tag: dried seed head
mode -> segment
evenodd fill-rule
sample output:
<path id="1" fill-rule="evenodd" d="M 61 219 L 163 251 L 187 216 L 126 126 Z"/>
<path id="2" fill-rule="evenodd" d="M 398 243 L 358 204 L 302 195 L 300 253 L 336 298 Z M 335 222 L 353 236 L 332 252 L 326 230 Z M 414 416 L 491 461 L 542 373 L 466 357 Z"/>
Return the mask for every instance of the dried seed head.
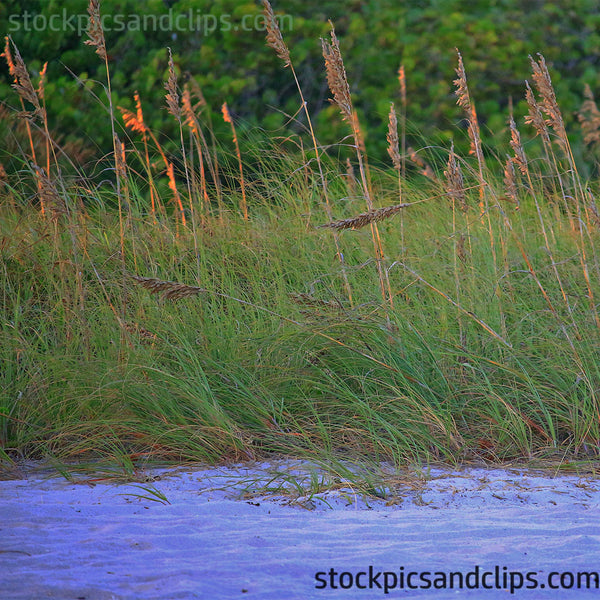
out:
<path id="1" fill-rule="evenodd" d="M 174 166 L 172 162 L 167 162 L 167 176 L 169 181 L 168 184 L 169 189 L 173 192 L 173 199 L 175 203 L 179 209 L 181 216 L 183 225 L 186 226 L 186 220 L 185 213 L 183 209 L 182 201 L 177 188 L 174 172 Z"/>
<path id="2" fill-rule="evenodd" d="M 33 118 L 38 117 L 42 118 L 44 114 L 44 110 L 40 104 L 38 95 L 32 84 L 30 77 L 23 59 L 13 40 L 6 36 L 4 52 L 2 54 L 8 65 L 10 74 L 13 78 L 14 82 L 12 86 L 17 92 L 22 99 L 34 105 L 34 111 L 24 111 L 20 116 Z M 12 43 L 14 54 L 10 50 L 10 41 Z"/>
<path id="3" fill-rule="evenodd" d="M 513 116 L 511 114 L 509 121 L 509 125 L 511 133 L 511 139 L 510 144 L 515 155 L 513 160 L 517 165 L 522 174 L 525 176 L 527 175 L 527 161 L 521 141 L 520 134 L 516 126 Z"/>
<path id="4" fill-rule="evenodd" d="M 136 283 L 146 289 L 153 294 L 162 294 L 166 299 L 175 301 L 182 298 L 199 294 L 207 291 L 206 289 L 177 282 L 160 280 L 155 278 L 148 278 L 137 276 L 131 276 Z"/>
<path id="5" fill-rule="evenodd" d="M 352 116 L 353 110 L 350 91 L 346 73 L 338 42 L 333 25 L 330 20 L 331 30 L 331 43 L 321 38 L 322 46 L 322 51 L 325 63 L 328 85 L 334 97 L 334 101 L 340 110 L 344 119 L 352 123 L 354 121 Z"/>
<path id="6" fill-rule="evenodd" d="M 127 179 L 126 160 L 126 156 L 125 147 L 123 143 L 115 133 L 114 139 L 115 157 L 115 164 L 116 168 L 117 176 L 120 180 L 124 181 Z"/>
<path id="7" fill-rule="evenodd" d="M 560 142 L 566 144 L 567 140 L 562 114 L 559 108 L 548 70 L 543 56 L 538 54 L 539 58 L 537 62 L 530 56 L 530 60 L 533 73 L 533 79 L 539 94 L 542 100 L 541 105 L 542 112 L 547 116 L 547 123 L 556 133 Z"/>
<path id="8" fill-rule="evenodd" d="M 581 124 L 585 145 L 596 146 L 600 145 L 600 113 L 589 85 L 585 84 L 584 95 L 585 99 L 578 114 L 578 118 Z"/>
<path id="9" fill-rule="evenodd" d="M 177 88 L 177 78 L 171 50 L 172 49 L 168 48 L 169 54 L 169 74 L 168 79 L 164 86 L 167 93 L 165 97 L 168 110 L 168 112 L 174 116 L 179 120 L 181 119 L 180 97 Z"/>
<path id="10" fill-rule="evenodd" d="M 144 121 L 143 114 L 139 92 L 136 90 L 134 93 L 134 98 L 136 110 L 136 117 L 139 122 L 143 125 L 144 125 Z"/>
<path id="11" fill-rule="evenodd" d="M 178 192 L 175 179 L 174 172 L 174 165 L 170 161 L 167 165 L 167 176 L 169 180 L 168 186 L 174 194 L 178 197 Z"/>
<path id="12" fill-rule="evenodd" d="M 194 77 L 190 77 L 186 83 L 184 87 L 189 87 L 191 96 L 196 102 L 193 106 L 194 110 L 197 110 L 202 107 L 207 106 L 207 103 L 204 97 L 201 89 L 198 83 Z"/>
<path id="13" fill-rule="evenodd" d="M 448 161 L 447 170 L 444 171 L 444 175 L 446 179 L 446 190 L 450 198 L 454 201 L 458 201 L 460 207 L 463 212 L 467 211 L 466 197 L 464 191 L 464 184 L 462 172 L 460 165 L 456 159 L 453 142 L 452 143 Z"/>
<path id="14" fill-rule="evenodd" d="M 147 130 L 143 116 L 140 97 L 138 91 L 134 91 L 134 97 L 136 108 L 136 112 L 135 114 L 127 109 L 118 106 L 118 108 L 122 115 L 125 126 L 135 132 L 145 135 Z"/>
<path id="15" fill-rule="evenodd" d="M 130 334 L 137 335 L 143 340 L 148 340 L 157 341 L 157 334 L 153 333 L 137 323 L 123 322 L 122 324 L 126 331 L 128 331 Z"/>
<path id="16" fill-rule="evenodd" d="M 516 174 L 514 168 L 514 163 L 518 161 L 515 158 L 507 157 L 507 161 L 505 165 L 504 174 L 504 185 L 506 197 L 511 201 L 516 204 L 517 211 L 520 207 L 517 192 Z"/>
<path id="17" fill-rule="evenodd" d="M 539 136 L 540 135 L 545 143 L 550 143 L 549 133 L 546 124 L 529 83 L 526 80 L 526 99 L 529 109 L 529 113 L 525 118 L 525 123 L 533 126 Z"/>
<path id="18" fill-rule="evenodd" d="M 16 82 L 17 77 L 16 76 L 16 68 L 10 49 L 10 43 L 11 39 L 9 36 L 5 36 L 5 43 L 4 52 L 0 56 L 4 57 L 7 63 L 9 69 L 9 73 L 13 78 Z"/>
<path id="19" fill-rule="evenodd" d="M 387 151 L 391 158 L 395 169 L 400 172 L 402 167 L 401 157 L 399 151 L 398 126 L 394 103 L 391 103 L 389 115 L 388 130 L 387 139 L 388 143 L 388 147 Z"/>
<path id="20" fill-rule="evenodd" d="M 291 65 L 291 61 L 288 49 L 283 39 L 280 29 L 278 25 L 272 8 L 268 0 L 262 0 L 263 8 L 263 12 L 265 19 L 267 34 L 266 38 L 267 44 L 275 50 L 278 57 L 284 61 L 284 66 L 286 67 Z"/>
<path id="21" fill-rule="evenodd" d="M 421 169 L 421 174 L 430 179 L 437 182 L 437 178 L 433 170 L 429 164 L 419 156 L 416 152 L 412 147 L 408 147 L 407 151 L 410 161 Z"/>
<path id="22" fill-rule="evenodd" d="M 372 223 L 384 220 L 393 216 L 411 204 L 409 203 L 404 203 L 372 210 L 354 217 L 335 221 L 319 226 L 319 228 L 326 228 L 338 230 L 351 229 L 359 229 Z"/>
<path id="23" fill-rule="evenodd" d="M 404 65 L 400 65 L 398 72 L 398 76 L 400 88 L 400 95 L 403 107 L 405 107 L 407 103 L 407 94 L 406 83 L 405 70 Z"/>
<path id="24" fill-rule="evenodd" d="M 67 213 L 67 207 L 64 199 L 58 191 L 55 184 L 46 173 L 44 169 L 34 164 L 33 166 L 38 184 L 38 196 L 41 204 L 49 213 L 53 220 L 57 220 L 63 215 Z"/>
<path id="25" fill-rule="evenodd" d="M 233 122 L 226 102 L 224 102 L 222 106 L 222 113 L 224 121 L 224 122 L 228 123 L 233 124 Z"/>
<path id="26" fill-rule="evenodd" d="M 458 77 L 454 82 L 456 89 L 455 93 L 458 98 L 457 103 L 465 112 L 468 123 L 468 133 L 470 140 L 470 154 L 475 155 L 481 164 L 483 161 L 483 154 L 481 148 L 480 130 L 476 110 L 474 105 L 470 98 L 467 82 L 466 74 L 461 53 L 457 49 L 458 59 L 458 67 L 456 70 Z"/>
<path id="27" fill-rule="evenodd" d="M 96 48 L 96 53 L 102 60 L 107 61 L 107 57 L 104 34 L 103 32 L 100 15 L 100 4 L 99 0 L 89 0 L 88 9 L 89 18 L 87 32 L 90 39 L 83 42 L 86 44 Z"/>
<path id="28" fill-rule="evenodd" d="M 123 119 L 125 126 L 133 131 L 140 133 L 145 133 L 145 127 L 139 120 L 133 112 L 129 110 L 122 107 L 117 107 L 122 114 Z"/>
<path id="29" fill-rule="evenodd" d="M 191 96 L 189 88 L 185 84 L 182 99 L 182 106 L 183 112 L 185 119 L 185 123 L 191 130 L 195 135 L 199 135 L 200 131 L 200 126 L 194 111 L 191 100 Z"/>
<path id="30" fill-rule="evenodd" d="M 38 97 L 43 101 L 45 97 L 45 82 L 47 71 L 48 62 L 45 62 L 40 72 L 38 86 L 36 90 Z"/>
<path id="31" fill-rule="evenodd" d="M 462 108 L 469 114 L 471 105 L 467 83 L 466 74 L 461 53 L 457 49 L 458 59 L 458 67 L 455 69 L 458 76 L 453 82 L 456 87 L 455 93 L 458 98 L 457 103 Z"/>

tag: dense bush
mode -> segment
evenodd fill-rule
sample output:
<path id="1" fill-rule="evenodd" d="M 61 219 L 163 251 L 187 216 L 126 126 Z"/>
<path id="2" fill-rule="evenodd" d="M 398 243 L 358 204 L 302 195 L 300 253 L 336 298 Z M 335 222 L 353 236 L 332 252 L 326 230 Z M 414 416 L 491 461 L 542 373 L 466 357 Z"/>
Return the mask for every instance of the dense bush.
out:
<path id="1" fill-rule="evenodd" d="M 362 116 L 372 157 L 385 158 L 385 124 L 390 100 L 398 100 L 397 68 L 404 63 L 407 77 L 410 144 L 419 145 L 416 135 L 448 141 L 461 117 L 454 98 L 452 84 L 458 46 L 464 57 L 469 81 L 483 127 L 484 141 L 490 144 L 505 134 L 508 99 L 512 99 L 518 116 L 524 114 L 523 85 L 530 72 L 528 55 L 542 52 L 550 66 L 558 96 L 569 126 L 581 104 L 585 82 L 597 91 L 600 83 L 600 6 L 593 0 L 561 0 L 557 2 L 503 0 L 487 1 L 435 0 L 399 3 L 394 0 L 335 2 L 328 0 L 274 0 L 274 11 L 289 18 L 280 23 L 313 115 L 318 115 L 320 136 L 324 142 L 337 142 L 346 130 L 340 124 L 335 109 L 329 105 L 319 40 L 329 29 L 327 18 L 335 22 L 356 104 Z M 132 108 L 134 90 L 141 92 L 148 124 L 157 131 L 172 128 L 160 96 L 153 92 L 167 76 L 167 46 L 172 48 L 181 76 L 193 76 L 201 86 L 219 128 L 218 111 L 225 100 L 241 125 L 275 131 L 298 111 L 299 100 L 290 74 L 264 42 L 259 2 L 232 0 L 152 0 L 142 4 L 128 0 L 102 0 L 101 14 L 113 17 L 105 22 L 112 72 L 115 104 Z M 49 77 L 46 97 L 54 128 L 65 137 L 87 135 L 86 144 L 102 153 L 110 150 L 110 131 L 103 107 L 93 96 L 102 96 L 101 83 L 106 81 L 104 66 L 89 46 L 84 46 L 76 28 L 87 15 L 87 0 L 33 1 L 7 0 L 0 5 L 0 33 L 11 35 L 33 73 L 47 60 Z M 141 31 L 132 19 L 150 16 L 174 19 L 191 11 L 202 31 L 175 31 L 174 24 L 161 31 Z M 1 65 L 0 92 L 5 101 L 17 106 L 5 65 Z M 120 28 L 114 16 L 123 14 L 131 25 L 124 31 L 108 31 Z M 58 27 L 65 14 L 66 27 Z"/>

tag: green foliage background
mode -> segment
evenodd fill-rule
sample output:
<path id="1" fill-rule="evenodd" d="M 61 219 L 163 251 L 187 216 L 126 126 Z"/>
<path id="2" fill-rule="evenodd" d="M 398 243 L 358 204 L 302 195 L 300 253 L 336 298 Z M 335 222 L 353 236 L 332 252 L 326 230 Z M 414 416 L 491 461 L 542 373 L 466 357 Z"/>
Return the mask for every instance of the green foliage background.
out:
<path id="1" fill-rule="evenodd" d="M 517 116 L 525 114 L 524 82 L 530 75 L 528 54 L 543 53 L 548 63 L 567 125 L 575 121 L 587 82 L 596 93 L 600 87 L 600 6 L 596 0 L 564 0 L 550 3 L 536 0 L 459 0 L 339 2 L 328 0 L 273 0 L 275 13 L 291 17 L 281 25 L 311 111 L 316 117 L 320 139 L 325 143 L 337 143 L 348 131 L 330 104 L 318 37 L 327 36 L 331 17 L 340 40 L 352 91 L 365 128 L 370 157 L 385 159 L 385 135 L 390 101 L 400 99 L 396 74 L 400 63 L 407 69 L 409 143 L 420 148 L 419 139 L 446 142 L 454 136 L 461 114 L 452 91 L 457 47 L 464 56 L 471 93 L 477 106 L 485 144 L 505 139 L 509 98 L 513 101 Z M 240 127 L 248 129 L 259 127 L 277 136 L 300 105 L 292 77 L 265 42 L 260 17 L 251 31 L 240 28 L 244 15 L 261 15 L 260 3 L 235 0 L 151 0 L 141 3 L 130 0 L 101 0 L 102 15 L 173 15 L 192 13 L 206 23 L 209 17 L 226 25 L 213 31 L 105 31 L 110 56 L 115 105 L 133 108 L 133 91 L 140 90 L 147 122 L 154 130 L 174 133 L 174 123 L 168 117 L 160 90 L 167 72 L 167 47 L 171 47 L 182 79 L 193 76 L 200 85 L 212 111 L 217 135 L 222 126 L 218 112 L 226 100 Z M 0 4 L 0 34 L 11 34 L 32 74 L 48 61 L 47 105 L 54 129 L 65 138 L 83 137 L 88 148 L 104 153 L 111 150 L 109 119 L 105 118 L 106 109 L 93 95 L 104 98 L 100 84 L 106 81 L 103 63 L 70 25 L 56 32 L 38 27 L 53 14 L 87 16 L 87 0 L 6 0 Z M 4 63 L 0 68 L 0 94 L 5 103 L 18 107 Z M 37 16 L 37 31 L 24 31 L 24 11 Z"/>

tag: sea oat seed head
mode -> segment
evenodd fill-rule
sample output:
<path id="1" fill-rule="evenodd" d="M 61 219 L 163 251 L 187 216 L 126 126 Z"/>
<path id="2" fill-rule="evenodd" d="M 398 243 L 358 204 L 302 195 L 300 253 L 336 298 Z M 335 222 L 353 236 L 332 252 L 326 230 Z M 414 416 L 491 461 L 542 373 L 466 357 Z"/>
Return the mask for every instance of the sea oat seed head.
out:
<path id="1" fill-rule="evenodd" d="M 232 124 L 233 122 L 226 102 L 224 102 L 221 109 L 224 121 L 224 122 Z"/>
<path id="2" fill-rule="evenodd" d="M 406 106 L 407 100 L 406 78 L 405 73 L 405 69 L 403 64 L 401 64 L 398 71 L 398 76 L 400 88 L 400 95 L 403 106 Z"/>
<path id="3" fill-rule="evenodd" d="M 458 78 L 453 82 L 457 88 L 455 93 L 458 98 L 457 104 L 465 111 L 468 123 L 468 132 L 471 144 L 470 149 L 470 153 L 476 156 L 481 165 L 483 161 L 483 155 L 481 149 L 480 131 L 475 107 L 470 98 L 467 82 L 466 74 L 461 53 L 456 49 L 458 56 L 458 67 L 456 71 Z"/>
<path id="4" fill-rule="evenodd" d="M 444 175 L 446 179 L 446 190 L 450 198 L 455 201 L 458 201 L 462 211 L 466 213 L 467 207 L 464 189 L 464 184 L 462 172 L 460 165 L 457 161 L 454 149 L 454 144 L 452 143 L 449 155 L 447 170 L 444 171 Z"/>
<path id="5" fill-rule="evenodd" d="M 384 220 L 393 216 L 405 208 L 410 206 L 409 202 L 372 210 L 347 219 L 342 219 L 318 226 L 320 228 L 326 228 L 338 230 L 351 229 L 360 229 L 372 223 Z"/>
<path id="6" fill-rule="evenodd" d="M 334 101 L 338 106 L 345 120 L 353 123 L 352 113 L 353 113 L 351 97 L 345 69 L 338 42 L 333 25 L 330 20 L 331 32 L 331 43 L 321 38 L 322 46 L 322 51 L 325 63 L 328 85 L 334 97 Z"/>
<path id="7" fill-rule="evenodd" d="M 90 39 L 85 41 L 84 44 L 96 47 L 96 53 L 103 61 L 107 61 L 107 56 L 104 35 L 101 22 L 100 13 L 100 4 L 99 0 L 90 0 L 88 6 L 88 11 L 89 17 L 87 33 Z"/>
<path id="8" fill-rule="evenodd" d="M 523 175 L 527 175 L 527 161 L 521 141 L 520 134 L 516 126 L 513 116 L 511 115 L 509 119 L 509 125 L 511 133 L 511 139 L 510 144 L 515 155 L 514 157 L 514 161 Z"/>
<path id="9" fill-rule="evenodd" d="M 131 275 L 131 278 L 139 285 L 146 289 L 153 294 L 162 294 L 166 299 L 174 301 L 186 297 L 206 292 L 206 289 L 177 282 L 160 280 L 155 278 L 149 278 Z"/>
<path id="10" fill-rule="evenodd" d="M 519 202 L 517 193 L 516 176 L 514 164 L 518 160 L 507 156 L 507 161 L 505 165 L 504 174 L 504 185 L 506 197 L 516 205 L 516 209 L 519 210 Z"/>
<path id="11" fill-rule="evenodd" d="M 177 77 L 175 72 L 175 68 L 171 50 L 172 49 L 168 48 L 169 54 L 169 59 L 168 64 L 169 74 L 168 79 L 164 86 L 167 93 L 165 97 L 166 102 L 169 114 L 170 113 L 180 121 L 181 115 L 181 108 L 179 102 L 180 98 L 177 88 Z"/>
<path id="12" fill-rule="evenodd" d="M 401 171 L 402 167 L 402 163 L 399 149 L 398 126 L 397 118 L 394 103 L 391 103 L 388 121 L 388 133 L 386 138 L 388 142 L 388 146 L 387 150 L 392 160 L 394 167 L 397 171 Z"/>
<path id="13" fill-rule="evenodd" d="M 527 103 L 529 108 L 529 112 L 525 119 L 525 123 L 533 126 L 537 134 L 541 136 L 545 143 L 550 143 L 550 140 L 547 127 L 539 106 L 536 100 L 528 81 L 525 81 L 526 88 L 526 92 L 525 94 Z"/>
<path id="14" fill-rule="evenodd" d="M 272 8 L 268 0 L 262 0 L 263 8 L 263 12 L 265 19 L 267 34 L 266 38 L 267 44 L 275 50 L 278 57 L 284 61 L 284 66 L 287 67 L 291 65 L 291 61 L 288 49 L 283 39 L 280 29 L 278 25 Z"/>
<path id="15" fill-rule="evenodd" d="M 456 87 L 455 93 L 458 99 L 456 103 L 468 113 L 470 110 L 470 101 L 465 70 L 461 53 L 456 49 L 458 57 L 458 67 L 455 69 L 458 76 L 453 82 Z"/>
<path id="16" fill-rule="evenodd" d="M 566 143 L 566 132 L 561 112 L 557 102 L 550 75 L 543 55 L 538 54 L 538 62 L 529 56 L 532 68 L 532 74 L 535 85 L 542 100 L 541 105 L 541 109 L 547 117 L 547 123 L 556 133 L 561 143 Z"/>
<path id="17" fill-rule="evenodd" d="M 578 114 L 578 118 L 581 124 L 585 145 L 600 145 L 600 112 L 594 98 L 593 94 L 589 85 L 585 83 L 584 95 L 585 99 Z"/>
<path id="18" fill-rule="evenodd" d="M 34 110 L 20 113 L 20 116 L 29 117 L 43 117 L 43 109 L 40 104 L 38 96 L 33 86 L 24 61 L 17 47 L 12 39 L 8 36 L 5 36 L 5 48 L 2 54 L 6 60 L 9 67 L 9 71 L 13 78 L 14 82 L 12 86 L 22 99 L 30 103 L 34 106 Z M 12 42 L 14 53 L 11 53 L 9 42 Z"/>

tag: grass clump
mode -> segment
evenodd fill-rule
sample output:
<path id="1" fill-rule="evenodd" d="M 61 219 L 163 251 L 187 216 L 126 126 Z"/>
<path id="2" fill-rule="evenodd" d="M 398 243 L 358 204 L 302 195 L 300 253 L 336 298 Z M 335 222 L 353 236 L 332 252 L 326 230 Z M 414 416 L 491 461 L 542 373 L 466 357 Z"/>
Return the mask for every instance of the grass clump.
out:
<path id="1" fill-rule="evenodd" d="M 587 460 L 598 456 L 600 433 L 598 349 L 600 345 L 598 219 L 592 183 L 581 181 L 543 57 L 532 59 L 534 90 L 526 88 L 532 124 L 546 158 L 529 162 L 514 117 L 507 118 L 511 154 L 501 166 L 486 156 L 460 52 L 456 80 L 458 101 L 465 111 L 473 157 L 459 157 L 452 147 L 435 151 L 444 159 L 428 169 L 428 178 L 406 175 L 406 162 L 416 155 L 398 135 L 395 109 L 390 110 L 388 138 L 393 169 L 370 167 L 336 36 L 322 43 L 328 81 L 335 101 L 350 129 L 358 179 L 319 145 L 289 51 L 265 1 L 269 43 L 291 71 L 298 88 L 307 137 L 275 138 L 246 163 L 240 152 L 232 113 L 222 104 L 236 144 L 228 155 L 202 118 L 202 102 L 185 87 L 181 96 L 171 59 L 166 101 L 180 128 L 179 154 L 169 155 L 144 121 L 140 97 L 136 94 L 137 114 L 122 110 L 122 126 L 110 107 L 116 134 L 108 187 L 65 158 L 50 132 L 48 117 L 21 61 L 14 87 L 48 136 L 44 159 L 26 150 L 19 170 L 7 174 L 1 185 L 0 452 L 3 459 L 51 457 L 63 461 L 97 458 L 129 468 L 141 462 L 253 460 L 275 455 L 307 458 L 321 463 L 446 461 Z M 93 30 L 94 45 L 106 53 L 99 31 Z M 35 130 L 27 128 L 33 150 Z"/>

